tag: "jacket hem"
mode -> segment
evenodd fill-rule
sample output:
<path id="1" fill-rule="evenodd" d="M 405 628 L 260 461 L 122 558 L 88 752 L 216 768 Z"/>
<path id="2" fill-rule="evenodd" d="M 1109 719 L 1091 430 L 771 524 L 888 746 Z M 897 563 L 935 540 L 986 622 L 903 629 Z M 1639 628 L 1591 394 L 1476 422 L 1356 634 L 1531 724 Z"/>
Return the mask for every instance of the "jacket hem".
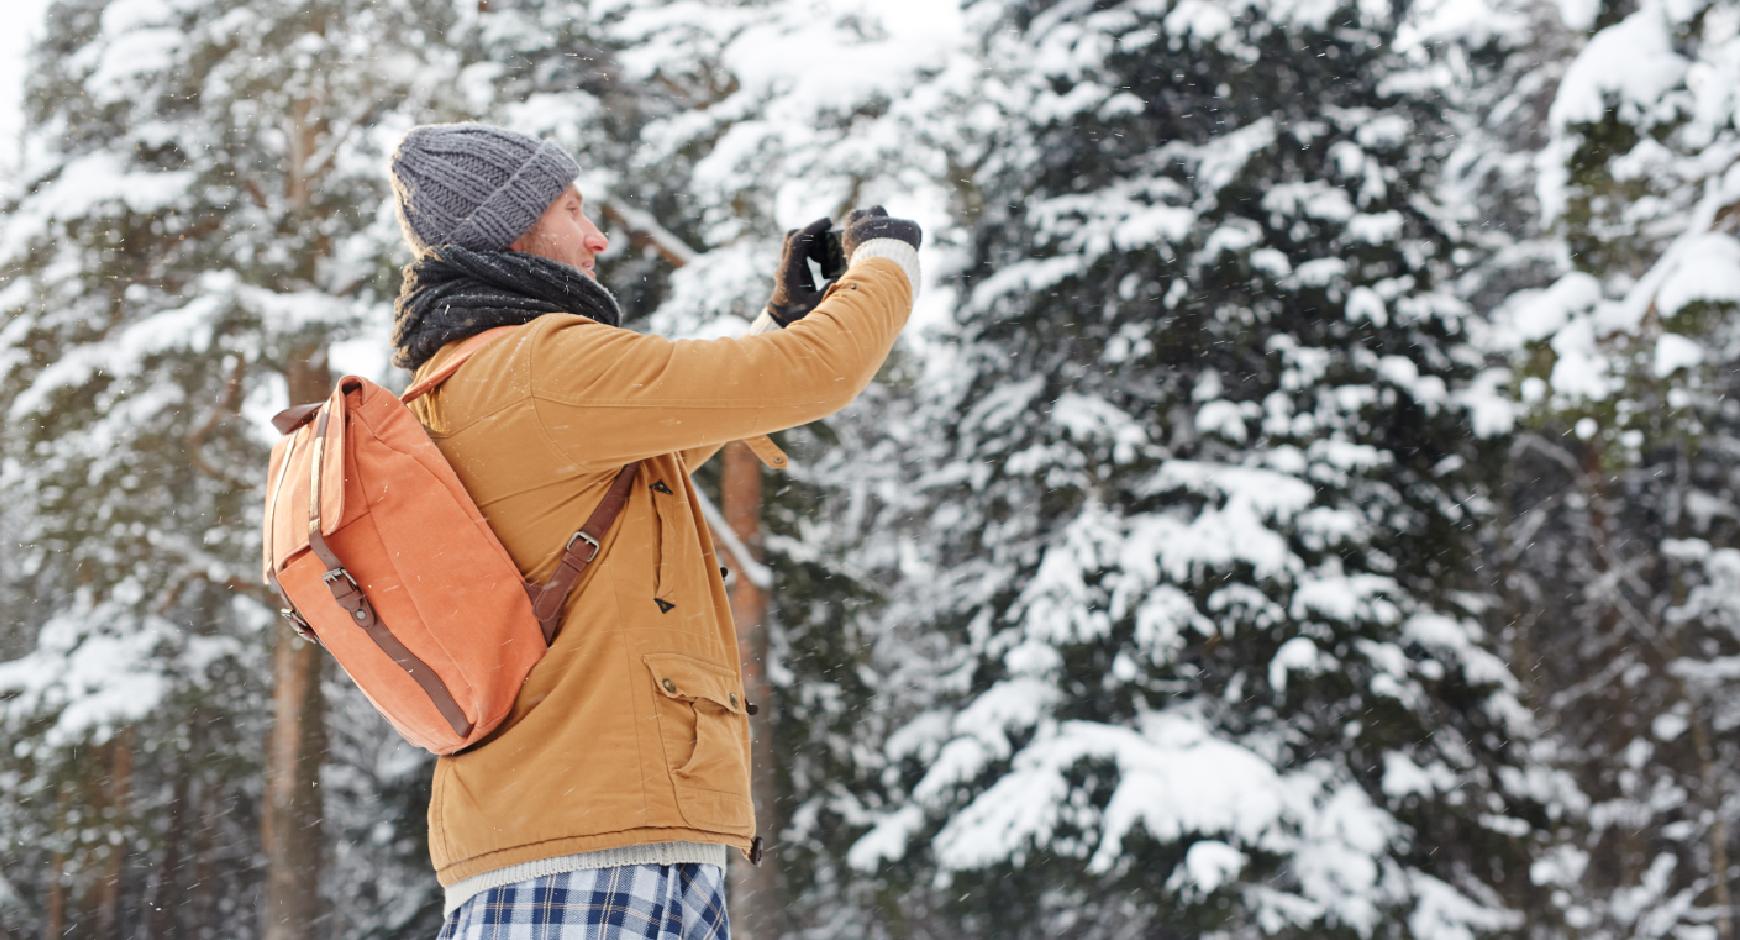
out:
<path id="1" fill-rule="evenodd" d="M 725 845 L 687 842 L 667 842 L 640 845 L 560 856 L 512 865 L 467 878 L 445 889 L 444 911 L 449 913 L 474 897 L 492 889 L 547 876 L 572 872 L 641 865 L 711 864 L 724 869 L 727 865 L 729 847 Z"/>
<path id="2" fill-rule="evenodd" d="M 436 878 L 444 889 L 471 877 L 515 865 L 563 856 L 656 843 L 687 842 L 722 845 L 737 849 L 747 856 L 752 840 L 750 836 L 682 827 L 646 827 L 615 832 L 555 838 L 487 852 L 437 866 Z"/>

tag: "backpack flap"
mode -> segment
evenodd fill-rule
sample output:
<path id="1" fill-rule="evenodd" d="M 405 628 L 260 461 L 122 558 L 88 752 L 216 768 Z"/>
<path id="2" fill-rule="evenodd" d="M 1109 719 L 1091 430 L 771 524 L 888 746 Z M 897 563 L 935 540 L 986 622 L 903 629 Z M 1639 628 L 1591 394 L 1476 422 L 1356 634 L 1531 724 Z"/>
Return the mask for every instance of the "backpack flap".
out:
<path id="1" fill-rule="evenodd" d="M 314 410 L 303 413 L 288 434 L 274 446 L 269 467 L 263 527 L 263 575 L 268 576 L 282 570 L 290 560 L 309 549 L 309 524 L 312 512 L 318 510 L 322 533 L 330 536 L 342 523 L 346 504 L 346 479 L 345 468 L 348 415 L 345 387 L 355 382 L 346 376 L 327 401 Z M 292 411 L 302 412 L 307 406 L 300 406 Z M 319 473 L 315 473 L 315 460 L 319 461 Z"/>
<path id="2" fill-rule="evenodd" d="M 343 519 L 347 486 L 345 471 L 346 443 L 350 423 L 347 404 L 349 390 L 360 387 L 362 381 L 352 376 L 347 376 L 340 380 L 313 425 L 315 436 L 313 440 L 314 451 L 309 460 L 316 475 L 309 482 L 305 505 L 307 509 L 302 528 L 306 530 L 314 519 L 319 519 L 321 534 L 329 535 L 336 531 Z"/>
<path id="3" fill-rule="evenodd" d="M 296 555 L 307 550 L 307 501 L 312 425 L 304 424 L 280 440 L 273 448 L 262 526 L 264 575 L 268 581 Z"/>

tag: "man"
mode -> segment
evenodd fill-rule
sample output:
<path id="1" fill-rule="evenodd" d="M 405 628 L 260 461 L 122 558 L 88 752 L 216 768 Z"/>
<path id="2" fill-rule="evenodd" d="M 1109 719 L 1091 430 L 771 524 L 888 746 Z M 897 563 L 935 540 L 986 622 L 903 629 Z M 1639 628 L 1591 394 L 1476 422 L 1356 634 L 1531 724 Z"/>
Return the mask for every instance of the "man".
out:
<path id="1" fill-rule="evenodd" d="M 640 462 L 629 499 L 573 593 L 552 646 L 526 682 L 506 723 L 481 746 L 438 762 L 428 814 L 431 856 L 448 897 L 443 939 L 506 935 L 508 925 L 547 925 L 537 936 L 728 937 L 722 873 L 729 848 L 760 862 L 749 788 L 749 715 L 721 569 L 689 475 L 726 443 L 817 420 L 846 406 L 870 382 L 909 314 L 916 285 L 920 226 L 874 209 L 849 215 L 842 240 L 850 267 L 826 292 L 816 289 L 807 266 L 829 224 L 826 218 L 788 235 L 774 292 L 757 326 L 773 329 L 741 338 L 676 341 L 623 329 L 614 299 L 594 278 L 608 241 L 586 214 L 575 161 L 557 146 L 498 128 L 471 124 L 415 127 L 396 149 L 391 168 L 400 223 L 418 259 L 406 268 L 394 329 L 396 361 L 422 375 L 441 367 L 462 340 L 495 326 L 516 325 L 413 407 L 524 575 L 542 581 L 625 464 Z M 763 441 L 764 460 L 782 459 Z"/>

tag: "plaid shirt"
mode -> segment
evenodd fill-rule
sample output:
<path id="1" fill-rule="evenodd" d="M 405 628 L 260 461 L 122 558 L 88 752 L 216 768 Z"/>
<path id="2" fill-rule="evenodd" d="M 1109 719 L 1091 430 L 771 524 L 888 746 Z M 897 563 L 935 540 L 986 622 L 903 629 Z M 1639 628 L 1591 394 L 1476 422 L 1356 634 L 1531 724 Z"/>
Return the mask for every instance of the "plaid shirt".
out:
<path id="1" fill-rule="evenodd" d="M 577 871 L 548 875 L 485 890 L 450 913 L 437 940 L 640 940 L 729 940 L 730 930 L 725 901 L 723 871 L 715 865 L 684 863 L 673 865 L 637 865 Z"/>

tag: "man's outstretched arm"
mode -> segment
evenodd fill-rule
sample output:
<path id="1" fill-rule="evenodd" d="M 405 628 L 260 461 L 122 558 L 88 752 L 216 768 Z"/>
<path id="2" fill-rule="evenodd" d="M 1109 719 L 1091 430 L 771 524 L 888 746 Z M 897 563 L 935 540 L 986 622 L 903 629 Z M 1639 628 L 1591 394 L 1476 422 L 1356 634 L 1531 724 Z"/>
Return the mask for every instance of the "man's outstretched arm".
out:
<path id="1" fill-rule="evenodd" d="M 886 357 L 911 310 L 916 270 L 917 225 L 909 223 L 908 237 L 871 237 L 854 243 L 851 266 L 810 313 L 783 330 L 745 337 L 708 340 L 672 340 L 575 321 L 555 326 L 532 350 L 532 394 L 553 442 L 579 464 L 610 466 L 665 453 L 715 448 L 727 442 L 807 423 L 842 409 L 867 385 Z M 879 232 L 876 226 L 860 226 L 860 231 Z"/>
<path id="2" fill-rule="evenodd" d="M 724 443 L 714 443 L 686 450 L 679 454 L 684 466 L 691 474 L 702 466 L 722 449 Z M 756 335 L 781 329 L 784 325 L 764 309 L 750 327 L 749 335 Z"/>

